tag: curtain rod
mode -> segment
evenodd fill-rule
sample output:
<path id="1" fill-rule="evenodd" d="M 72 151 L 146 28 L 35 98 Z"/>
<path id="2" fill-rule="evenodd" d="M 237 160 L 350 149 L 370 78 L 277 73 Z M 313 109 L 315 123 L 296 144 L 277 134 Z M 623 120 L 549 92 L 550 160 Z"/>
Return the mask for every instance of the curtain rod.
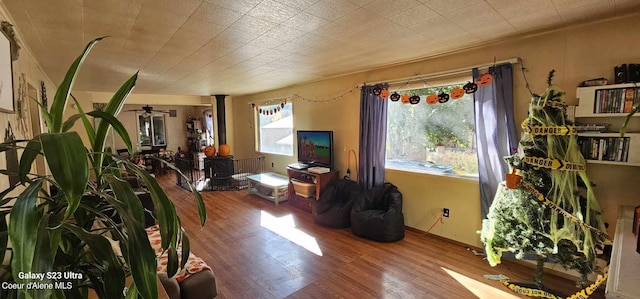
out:
<path id="1" fill-rule="evenodd" d="M 451 75 L 462 74 L 470 71 L 475 68 L 481 69 L 500 64 L 507 63 L 515 64 L 517 63 L 521 63 L 521 58 L 515 57 L 510 59 L 481 64 L 466 67 L 457 69 L 438 72 L 426 74 L 416 74 L 412 76 L 390 80 L 365 83 L 364 84 L 368 85 L 372 85 L 384 83 L 393 84 L 409 82 L 424 80 L 447 76 Z"/>

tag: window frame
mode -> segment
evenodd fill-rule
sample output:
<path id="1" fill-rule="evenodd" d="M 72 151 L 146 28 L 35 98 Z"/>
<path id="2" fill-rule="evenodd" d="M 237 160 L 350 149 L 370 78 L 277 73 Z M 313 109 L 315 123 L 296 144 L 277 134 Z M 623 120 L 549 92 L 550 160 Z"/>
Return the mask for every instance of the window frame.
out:
<path id="1" fill-rule="evenodd" d="M 295 153 L 295 139 L 293 135 L 295 133 L 293 121 L 294 111 L 294 106 L 292 102 L 288 102 L 284 105 L 290 105 L 291 109 L 292 124 L 290 130 L 291 130 L 292 138 L 291 152 L 289 153 L 276 152 L 268 151 L 261 149 L 261 136 L 260 129 L 261 131 L 260 120 L 260 116 L 259 109 L 266 107 L 282 105 L 280 103 L 276 104 L 270 104 L 262 106 L 256 106 L 257 108 L 253 110 L 254 121 L 255 125 L 254 131 L 255 151 L 258 153 L 290 157 L 294 157 Z"/>
<path id="2" fill-rule="evenodd" d="M 137 113 L 136 116 L 137 123 L 136 124 L 138 135 L 138 144 L 143 147 L 160 146 L 167 146 L 167 140 L 166 119 L 164 113 L 149 113 L 151 114 L 143 113 Z M 143 131 L 141 127 L 141 118 L 148 118 L 150 127 L 150 134 L 149 136 L 151 140 L 150 144 L 144 144 L 142 139 Z M 164 143 L 156 143 L 156 137 L 155 128 L 154 124 L 156 117 L 161 117 L 162 121 L 162 134 Z"/>
<path id="3" fill-rule="evenodd" d="M 390 87 L 390 90 L 396 91 L 401 94 L 406 91 L 432 88 L 436 88 L 444 86 L 458 85 L 462 87 L 465 83 L 473 81 L 471 75 L 467 76 L 458 76 L 448 78 L 443 78 L 435 80 L 429 80 L 428 84 L 423 81 L 422 82 L 410 84 L 410 83 L 405 84 L 402 88 L 396 88 Z M 465 179 L 477 181 L 478 179 L 478 174 L 462 174 L 441 172 L 418 169 L 406 168 L 386 164 L 389 150 L 385 150 L 385 171 L 391 171 L 416 174 L 419 175 L 432 175 L 455 178 L 458 179 Z M 427 105 L 425 102 L 425 96 L 421 96 L 421 101 L 416 105 Z M 390 117 L 389 113 L 390 111 L 388 108 L 387 113 L 387 126 L 389 123 Z M 403 104 L 399 102 L 388 103 L 391 105 L 395 104 L 400 105 L 412 105 L 410 104 Z M 473 116 L 474 132 L 476 123 L 475 118 L 476 116 L 474 112 Z M 477 145 L 475 154 L 477 162 Z M 473 98 L 473 93 L 469 95 Z M 387 143 L 388 141 L 388 133 L 387 131 Z M 441 105 L 438 103 L 434 105 Z"/>

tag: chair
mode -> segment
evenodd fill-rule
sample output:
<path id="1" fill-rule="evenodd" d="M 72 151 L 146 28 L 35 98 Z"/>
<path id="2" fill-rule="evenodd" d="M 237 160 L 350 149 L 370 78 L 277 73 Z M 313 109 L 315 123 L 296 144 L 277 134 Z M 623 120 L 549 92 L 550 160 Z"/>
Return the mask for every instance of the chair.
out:
<path id="1" fill-rule="evenodd" d="M 360 237 L 383 242 L 393 242 L 403 239 L 405 234 L 404 217 L 402 210 L 402 195 L 398 190 L 396 186 L 390 183 L 384 183 L 383 185 L 375 187 L 364 192 L 364 196 L 359 197 L 352 207 L 351 216 L 351 229 L 353 234 Z"/>
<path id="2" fill-rule="evenodd" d="M 117 149 L 116 151 L 117 155 L 122 157 L 129 158 L 130 156 L 128 149 L 124 148 L 126 149 Z"/>
<path id="3" fill-rule="evenodd" d="M 144 160 L 144 164 L 146 168 L 149 173 L 158 174 L 162 173 L 161 172 L 162 162 L 160 162 L 159 153 L 159 149 L 152 149 L 148 150 L 141 150 L 140 154 Z"/>
<path id="4" fill-rule="evenodd" d="M 312 208 L 313 217 L 315 222 L 323 226 L 333 228 L 345 228 L 350 226 L 350 217 L 352 206 L 357 198 L 363 196 L 362 190 L 358 183 L 348 179 L 339 179 L 327 187 L 319 199 Z"/>

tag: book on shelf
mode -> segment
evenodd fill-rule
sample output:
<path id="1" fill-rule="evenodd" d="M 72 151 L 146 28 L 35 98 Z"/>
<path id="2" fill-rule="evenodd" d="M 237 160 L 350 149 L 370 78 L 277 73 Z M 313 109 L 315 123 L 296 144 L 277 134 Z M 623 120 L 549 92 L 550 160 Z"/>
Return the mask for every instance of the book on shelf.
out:
<path id="1" fill-rule="evenodd" d="M 575 127 L 578 132 L 607 132 L 609 124 L 603 123 L 589 124 L 577 123 L 576 122 Z"/>
<path id="2" fill-rule="evenodd" d="M 629 87 L 627 88 L 603 89 L 596 90 L 595 94 L 594 109 L 594 113 L 627 113 L 631 111 L 634 104 L 640 103 L 640 87 Z"/>
<path id="3" fill-rule="evenodd" d="M 621 162 L 627 162 L 628 160 L 630 137 L 588 137 L 580 136 L 578 139 L 578 145 L 581 152 L 585 159 L 590 160 Z"/>

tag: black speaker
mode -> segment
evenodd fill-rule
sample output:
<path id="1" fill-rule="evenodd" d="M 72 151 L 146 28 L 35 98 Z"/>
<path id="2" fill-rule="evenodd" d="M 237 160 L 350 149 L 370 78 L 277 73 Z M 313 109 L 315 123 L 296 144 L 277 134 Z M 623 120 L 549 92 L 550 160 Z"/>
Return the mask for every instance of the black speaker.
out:
<path id="1" fill-rule="evenodd" d="M 620 64 L 622 65 L 615 66 L 614 69 L 614 78 L 615 78 L 614 82 L 615 84 L 619 84 L 628 82 L 628 73 L 627 64 Z"/>
<path id="2" fill-rule="evenodd" d="M 640 82 L 640 64 L 628 64 L 628 78 L 627 82 Z"/>

